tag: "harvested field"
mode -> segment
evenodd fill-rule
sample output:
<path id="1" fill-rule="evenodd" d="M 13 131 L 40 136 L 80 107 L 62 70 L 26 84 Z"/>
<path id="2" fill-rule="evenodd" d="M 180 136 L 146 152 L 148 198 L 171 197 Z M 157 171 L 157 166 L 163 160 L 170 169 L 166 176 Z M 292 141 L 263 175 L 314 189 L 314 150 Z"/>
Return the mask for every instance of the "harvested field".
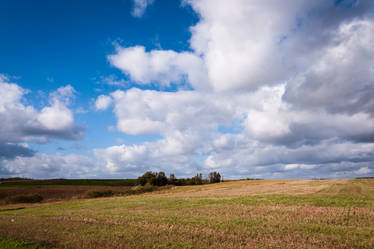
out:
<path id="1" fill-rule="evenodd" d="M 103 198 L 92 200 L 72 200 L 53 203 L 5 205 L 0 207 L 0 236 L 27 241 L 48 247 L 69 248 L 374 248 L 374 179 L 361 179 L 359 180 L 315 180 L 233 181 L 210 185 L 177 187 L 159 192 L 123 197 Z"/>

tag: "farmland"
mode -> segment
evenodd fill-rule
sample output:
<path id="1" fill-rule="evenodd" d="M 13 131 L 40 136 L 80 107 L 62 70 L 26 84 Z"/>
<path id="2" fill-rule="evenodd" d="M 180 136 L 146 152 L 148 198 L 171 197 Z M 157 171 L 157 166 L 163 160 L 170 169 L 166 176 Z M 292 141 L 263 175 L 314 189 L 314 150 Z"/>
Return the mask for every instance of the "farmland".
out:
<path id="1" fill-rule="evenodd" d="M 231 181 L 215 184 L 192 186 L 181 186 L 145 194 L 106 198 L 86 199 L 66 199 L 53 202 L 49 201 L 35 204 L 13 204 L 0 206 L 0 236 L 5 240 L 14 239 L 40 245 L 46 248 L 54 247 L 59 248 L 374 248 L 374 179 L 352 179 L 350 180 L 259 180 Z M 2 187 L 0 191 L 9 191 L 8 187 Z"/>
<path id="2" fill-rule="evenodd" d="M 2 180 L 0 186 L 0 205 L 7 197 L 12 196 L 28 194 L 38 194 L 43 197 L 44 200 L 49 201 L 67 199 L 74 199 L 81 198 L 89 191 L 104 191 L 111 190 L 118 193 L 128 190 L 132 186 L 136 185 L 136 179 L 112 180 L 76 180 L 56 179 L 51 180 Z"/>

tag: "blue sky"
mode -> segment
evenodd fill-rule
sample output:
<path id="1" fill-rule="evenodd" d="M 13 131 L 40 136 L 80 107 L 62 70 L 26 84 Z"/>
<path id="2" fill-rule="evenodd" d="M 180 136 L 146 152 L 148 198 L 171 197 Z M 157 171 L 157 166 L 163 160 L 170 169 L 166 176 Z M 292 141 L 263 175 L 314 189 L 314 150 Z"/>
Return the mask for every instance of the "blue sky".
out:
<path id="1" fill-rule="evenodd" d="M 255 3 L 243 0 L 227 1 L 197 0 L 182 1 L 160 0 L 82 1 L 1 1 L 0 6 L 0 28 L 3 34 L 0 40 L 0 151 L 0 177 L 19 176 L 37 178 L 118 178 L 135 177 L 148 170 L 160 170 L 180 176 L 190 176 L 200 172 L 220 171 L 226 178 L 316 178 L 321 177 L 342 178 L 374 175 L 374 103 L 371 99 L 374 93 L 374 52 L 371 45 L 374 41 L 373 5 L 371 1 L 301 1 L 296 4 L 292 0 Z"/>

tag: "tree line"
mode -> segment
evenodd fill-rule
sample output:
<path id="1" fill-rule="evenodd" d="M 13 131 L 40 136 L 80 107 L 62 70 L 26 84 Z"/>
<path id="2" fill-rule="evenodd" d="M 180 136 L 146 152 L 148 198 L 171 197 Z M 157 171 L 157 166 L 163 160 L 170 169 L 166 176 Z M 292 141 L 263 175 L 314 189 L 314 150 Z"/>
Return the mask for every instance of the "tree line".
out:
<path id="1" fill-rule="evenodd" d="M 171 185 L 181 186 L 188 185 L 199 185 L 211 183 L 217 183 L 221 182 L 221 177 L 220 173 L 215 171 L 208 174 L 208 178 L 204 179 L 201 173 L 195 174 L 197 175 L 191 178 L 176 178 L 174 174 L 170 174 L 168 178 L 165 173 L 166 172 L 156 172 L 148 171 L 138 178 L 138 184 L 139 184 L 143 186 L 147 184 L 154 186 L 162 186 L 170 184 Z"/>

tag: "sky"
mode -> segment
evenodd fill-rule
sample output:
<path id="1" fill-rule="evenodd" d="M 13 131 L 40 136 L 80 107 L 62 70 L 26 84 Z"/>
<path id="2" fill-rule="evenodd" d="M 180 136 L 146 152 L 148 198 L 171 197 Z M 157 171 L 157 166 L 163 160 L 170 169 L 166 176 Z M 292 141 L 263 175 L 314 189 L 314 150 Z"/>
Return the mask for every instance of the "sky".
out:
<path id="1" fill-rule="evenodd" d="M 163 171 L 167 174 L 174 173 L 176 177 L 185 177 L 217 171 L 226 179 L 261 178 L 269 179 L 374 177 L 374 2 L 370 0 L 265 0 L 261 1 L 235 0 L 101 0 L 59 1 L 37 0 L 2 0 L 0 4 L 0 172 L 0 178 L 23 177 L 40 179 L 55 178 L 135 178 L 147 171 Z"/>

